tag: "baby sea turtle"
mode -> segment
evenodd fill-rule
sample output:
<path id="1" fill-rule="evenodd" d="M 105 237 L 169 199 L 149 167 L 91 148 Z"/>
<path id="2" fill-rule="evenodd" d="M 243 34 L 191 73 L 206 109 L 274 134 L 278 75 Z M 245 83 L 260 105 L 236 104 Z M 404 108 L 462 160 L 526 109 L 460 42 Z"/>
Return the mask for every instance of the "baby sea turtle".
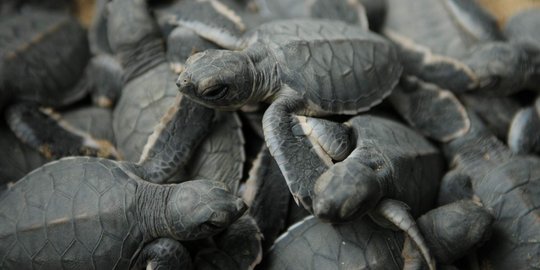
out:
<path id="1" fill-rule="evenodd" d="M 495 20 L 474 1 L 459 0 L 437 1 L 424 0 L 416 1 L 388 0 L 388 10 L 383 33 L 398 45 L 406 73 L 435 84 L 454 92 L 462 92 L 472 90 L 481 90 L 486 93 L 501 95 L 513 93 L 520 90 L 534 75 L 537 64 L 531 62 L 525 51 L 518 47 L 505 42 Z"/>
<path id="2" fill-rule="evenodd" d="M 4 125 L 0 130 L 0 148 L 6 150 L 9 155 L 0 159 L 0 185 L 10 182 L 15 182 L 34 169 L 39 167 L 49 161 L 49 159 L 36 150 L 23 143 Z M 94 107 L 82 107 L 71 110 L 62 112 L 61 121 L 70 128 L 92 140 L 101 141 L 111 146 L 111 151 L 115 151 L 113 146 L 114 140 L 112 132 L 112 112 L 106 109 Z M 55 113 L 55 117 L 59 118 L 58 114 Z"/>
<path id="3" fill-rule="evenodd" d="M 325 165 L 322 159 L 312 156 L 310 143 L 304 137 L 298 138 L 292 130 L 296 123 L 294 115 L 354 114 L 366 110 L 379 103 L 389 94 L 397 83 L 402 69 L 398 62 L 397 53 L 392 45 L 377 35 L 338 21 L 300 19 L 276 21 L 262 25 L 238 43 L 240 51 L 208 50 L 191 56 L 186 63 L 186 68 L 177 81 L 181 93 L 203 105 L 222 110 L 235 110 L 247 104 L 263 101 L 273 102 L 263 116 L 263 126 L 266 143 L 280 167 L 297 202 L 301 202 L 307 209 L 311 209 L 312 182 L 322 173 Z"/>
<path id="4" fill-rule="evenodd" d="M 279 238 L 263 260 L 262 269 L 296 269 L 300 266 L 305 269 L 422 269 L 422 260 L 415 246 L 410 244 L 403 234 L 379 227 L 368 219 L 363 218 L 347 224 L 334 224 L 324 223 L 312 217 L 308 217 L 303 221 L 291 226 L 288 231 Z M 482 207 L 471 201 L 461 201 L 432 210 L 418 219 L 418 225 L 426 236 L 429 246 L 433 251 L 439 263 L 444 264 L 449 264 L 465 254 L 469 250 L 484 240 L 488 234 L 492 220 L 491 215 Z"/>
<path id="5" fill-rule="evenodd" d="M 89 57 L 88 46 L 84 30 L 74 18 L 61 12 L 45 11 L 34 9 L 24 9 L 19 13 L 10 15 L 3 19 L 0 29 L 0 45 L 1 49 L 0 78 L 0 108 L 10 104 L 7 108 L 6 115 L 9 126 L 22 141 L 43 153 L 58 157 L 76 154 L 87 154 L 94 155 L 108 152 L 109 146 L 102 145 L 88 140 L 83 136 L 55 124 L 55 119 L 39 111 L 39 106 L 47 106 L 58 107 L 68 105 L 82 98 L 87 94 L 87 90 L 80 81 Z M 69 147 L 65 147 L 64 140 L 74 144 Z M 54 123 L 47 126 L 43 121 Z"/>
<path id="6" fill-rule="evenodd" d="M 156 185 L 144 180 L 144 175 L 150 173 L 133 164 L 97 158 L 83 157 L 71 157 L 49 163 L 33 171 L 0 195 L 0 252 L 1 256 L 0 267 L 7 269 L 27 269 L 38 267 L 45 269 L 110 269 L 138 269 L 147 267 L 170 269 L 185 262 L 173 260 L 187 257 L 177 255 L 187 252 L 178 241 L 199 239 L 211 236 L 223 230 L 241 216 L 247 208 L 241 199 L 233 195 L 223 183 L 206 180 L 189 181 L 181 184 L 169 185 Z M 163 248 L 162 238 L 169 238 L 171 248 Z"/>
<path id="7" fill-rule="evenodd" d="M 519 154 L 536 153 L 540 153 L 540 137 L 538 131 L 540 127 L 540 98 L 537 98 L 533 106 L 529 106 L 520 110 L 513 118 L 507 141 L 508 145 L 513 152 Z M 505 27 L 505 34 L 508 38 L 510 42 L 526 49 L 529 53 L 531 59 L 535 59 L 535 61 L 540 62 L 540 20 L 539 16 L 540 8 L 533 8 L 518 13 L 511 17 Z M 535 80 L 527 87 L 531 89 L 539 89 L 540 77 L 540 72 L 536 72 L 537 76 Z"/>
<path id="8" fill-rule="evenodd" d="M 427 211 L 435 204 L 439 182 L 444 168 L 444 162 L 438 150 L 416 132 L 394 121 L 374 116 L 357 116 L 343 124 L 315 118 L 299 119 L 300 126 L 313 143 L 313 151 L 319 154 L 325 162 L 326 170 L 316 181 L 314 186 L 313 213 L 321 219 L 333 222 L 348 222 L 368 214 L 379 224 L 398 228 L 406 232 L 421 250 L 431 269 L 434 265 L 430 253 L 421 234 L 414 222 L 414 218 Z"/>
<path id="9" fill-rule="evenodd" d="M 480 252 L 480 259 L 491 269 L 532 269 L 540 267 L 540 220 L 537 208 L 540 191 L 540 158 L 533 156 L 513 156 L 510 150 L 486 129 L 474 113 L 469 111 L 472 125 L 469 132 L 444 145 L 444 150 L 452 169 L 445 177 L 441 189 L 441 196 L 451 192 L 465 196 L 476 195 L 487 209 L 491 209 L 495 218 L 492 238 Z"/>

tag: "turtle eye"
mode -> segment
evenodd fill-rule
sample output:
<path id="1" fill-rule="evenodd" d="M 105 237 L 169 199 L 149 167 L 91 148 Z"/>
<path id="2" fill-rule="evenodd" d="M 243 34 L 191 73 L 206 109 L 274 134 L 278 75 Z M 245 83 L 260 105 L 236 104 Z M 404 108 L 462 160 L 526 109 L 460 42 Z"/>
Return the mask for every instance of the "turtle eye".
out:
<path id="1" fill-rule="evenodd" d="M 205 89 L 201 92 L 201 95 L 207 99 L 209 99 L 213 100 L 218 99 L 224 96 L 226 93 L 228 89 L 228 86 L 226 85 L 221 84 L 217 85 L 211 86 Z"/>
<path id="2" fill-rule="evenodd" d="M 215 222 L 209 221 L 202 223 L 201 225 L 201 229 L 204 231 L 218 231 L 222 229 L 223 227 L 222 225 Z"/>

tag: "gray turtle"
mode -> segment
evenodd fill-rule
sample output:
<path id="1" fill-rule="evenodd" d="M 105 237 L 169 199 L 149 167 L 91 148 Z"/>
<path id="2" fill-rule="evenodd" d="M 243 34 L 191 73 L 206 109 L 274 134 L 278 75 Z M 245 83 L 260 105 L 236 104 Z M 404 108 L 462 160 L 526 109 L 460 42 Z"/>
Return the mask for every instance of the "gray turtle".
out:
<path id="1" fill-rule="evenodd" d="M 443 180 L 440 193 L 447 201 L 465 196 L 469 197 L 474 195 L 478 197 L 485 207 L 492 210 L 495 220 L 493 226 L 493 236 L 486 246 L 479 251 L 481 261 L 489 269 L 532 269 L 540 267 L 540 232 L 539 213 L 537 208 L 540 191 L 540 159 L 534 156 L 513 156 L 511 150 L 489 132 L 474 113 L 469 112 L 471 120 L 471 129 L 465 134 L 445 144 L 443 148 L 452 169 Z"/>
<path id="2" fill-rule="evenodd" d="M 417 133 L 394 121 L 374 116 L 357 116 L 343 124 L 315 118 L 301 119 L 299 124 L 312 142 L 313 148 L 326 162 L 326 171 L 318 177 L 314 186 L 313 213 L 321 219 L 332 222 L 348 222 L 368 214 L 379 224 L 394 227 L 404 231 L 409 235 L 420 249 L 431 268 L 436 266 L 421 234 L 414 223 L 414 218 L 427 211 L 435 204 L 437 190 L 444 167 L 444 162 L 438 150 Z"/>
<path id="3" fill-rule="evenodd" d="M 68 105 L 82 98 L 88 93 L 84 83 L 83 72 L 89 58 L 88 47 L 84 29 L 75 19 L 63 13 L 24 8 L 20 13 L 7 15 L 0 27 L 0 45 L 2 49 L 0 67 L 0 106 L 2 110 L 8 104 L 5 114 L 10 127 L 21 140 L 33 148 L 39 150 L 43 153 L 48 152 L 57 157 L 78 154 L 98 155 L 107 151 L 98 144 L 87 141 L 85 137 L 55 124 L 55 120 L 39 111 L 39 106 L 46 106 L 59 107 Z M 69 148 L 61 141 L 67 141 L 72 144 Z M 44 130 L 43 121 L 51 123 Z"/>
<path id="4" fill-rule="evenodd" d="M 23 143 L 15 137 L 11 130 L 4 126 L 0 130 L 0 148 L 11 154 L 0 159 L 0 183 L 5 184 L 16 181 L 28 173 L 49 161 L 51 157 L 46 157 L 39 152 Z M 84 134 L 90 140 L 110 145 L 111 154 L 116 152 L 113 146 L 114 142 L 114 138 L 112 132 L 112 112 L 106 109 L 94 107 L 83 107 L 61 112 L 61 115 L 49 111 L 54 117 L 80 134 Z"/>
<path id="5" fill-rule="evenodd" d="M 538 128 L 540 128 L 540 98 L 537 97 L 534 105 L 522 109 L 514 116 L 508 136 L 507 143 L 514 153 L 523 154 L 540 152 L 540 137 L 538 134 Z M 540 22 L 539 16 L 540 8 L 532 8 L 532 9 L 520 12 L 511 17 L 505 27 L 505 34 L 511 42 L 526 49 L 529 53 L 529 57 L 535 59 L 538 63 L 540 60 L 540 40 L 539 36 Z M 540 75 L 538 75 L 528 87 L 531 89 L 537 89 L 540 82 Z"/>
<path id="6" fill-rule="evenodd" d="M 414 269 L 423 269 L 422 260 L 417 249 L 403 234 L 379 227 L 368 219 L 360 219 L 348 224 L 333 224 L 323 223 L 313 217 L 309 217 L 293 226 L 277 240 L 263 261 L 261 269 Z M 484 208 L 471 201 L 461 201 L 432 210 L 418 219 L 418 224 L 426 238 L 438 261 L 442 264 L 449 264 L 464 255 L 472 248 L 480 244 L 489 234 L 492 217 Z"/>
<path id="7" fill-rule="evenodd" d="M 180 91 L 193 100 L 206 106 L 223 110 L 235 110 L 247 104 L 263 101 L 272 102 L 263 117 L 263 127 L 266 142 L 273 156 L 279 165 L 296 200 L 310 210 L 313 181 L 322 173 L 325 166 L 324 161 L 312 154 L 307 139 L 296 137 L 293 128 L 297 123 L 293 115 L 353 114 L 366 110 L 379 103 L 392 91 L 401 73 L 401 67 L 397 60 L 397 53 L 392 45 L 377 35 L 338 21 L 301 19 L 276 21 L 262 25 L 238 43 L 240 51 L 210 50 L 191 56 L 186 63 L 186 68 L 177 81 Z"/>
<path id="8" fill-rule="evenodd" d="M 206 180 L 191 181 L 174 185 L 157 185 L 145 181 L 144 176 L 147 172 L 132 164 L 97 158 L 81 157 L 71 157 L 49 163 L 33 171 L 0 195 L 0 253 L 2 257 L 0 267 L 7 269 L 27 269 L 37 267 L 44 269 L 140 269 L 148 266 L 157 269 L 173 269 L 189 262 L 177 261 L 190 259 L 186 251 L 178 241 L 200 239 L 213 235 L 223 230 L 241 216 L 246 207 L 242 200 L 232 195 L 223 183 Z M 162 241 L 169 241 L 167 248 Z M 165 237 L 171 240 L 158 240 Z"/>
<path id="9" fill-rule="evenodd" d="M 495 20 L 474 1 L 460 0 L 434 1 L 427 0 L 417 1 L 388 0 L 388 10 L 383 33 L 398 45 L 406 74 L 416 76 L 425 81 L 433 83 L 451 91 L 458 92 L 477 90 L 486 93 L 501 95 L 513 93 L 520 90 L 532 78 L 538 73 L 538 64 L 531 61 L 526 52 L 521 48 L 505 42 Z"/>

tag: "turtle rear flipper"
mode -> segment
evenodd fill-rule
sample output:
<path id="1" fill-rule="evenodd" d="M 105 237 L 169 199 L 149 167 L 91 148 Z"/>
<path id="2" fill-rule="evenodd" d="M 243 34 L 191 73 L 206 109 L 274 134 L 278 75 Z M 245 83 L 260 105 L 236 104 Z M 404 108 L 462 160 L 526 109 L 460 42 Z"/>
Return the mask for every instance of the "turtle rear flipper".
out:
<path id="1" fill-rule="evenodd" d="M 411 125 L 427 136 L 438 141 L 446 142 L 467 133 L 470 127 L 470 121 L 466 110 L 457 98 L 452 93 L 433 84 L 423 82 L 413 77 L 408 77 L 403 79 L 401 85 L 395 89 L 390 99 L 395 108 L 405 119 Z"/>
<path id="2" fill-rule="evenodd" d="M 46 157 L 50 159 L 68 156 L 79 155 L 97 156 L 118 159 L 119 155 L 111 142 L 104 140 L 99 140 L 95 139 L 89 134 L 73 126 L 62 119 L 61 116 L 55 113 L 50 109 L 40 109 L 36 106 L 28 103 L 19 103 L 9 107 L 6 112 L 7 123 L 19 139 L 40 152 Z"/>
<path id="3" fill-rule="evenodd" d="M 178 95 L 175 102 L 163 116 L 151 135 L 149 137 L 139 161 L 137 164 L 142 168 L 145 173 L 145 180 L 157 183 L 164 183 L 185 174 L 184 170 L 186 165 L 196 150 L 196 146 L 200 144 L 209 132 L 211 123 L 214 116 L 214 110 L 209 109 L 201 106 L 188 99 Z"/>
<path id="4" fill-rule="evenodd" d="M 138 256 L 133 269 L 171 270 L 176 269 L 187 269 L 185 270 L 193 269 L 193 264 L 188 250 L 177 241 L 169 238 L 158 238 L 144 246 Z"/>
<path id="5" fill-rule="evenodd" d="M 513 152 L 517 154 L 523 154 L 536 153 L 540 152 L 540 138 L 539 134 L 540 126 L 540 118 L 538 114 L 539 111 L 533 107 L 528 107 L 520 110 L 513 118 L 508 135 L 508 145 Z"/>

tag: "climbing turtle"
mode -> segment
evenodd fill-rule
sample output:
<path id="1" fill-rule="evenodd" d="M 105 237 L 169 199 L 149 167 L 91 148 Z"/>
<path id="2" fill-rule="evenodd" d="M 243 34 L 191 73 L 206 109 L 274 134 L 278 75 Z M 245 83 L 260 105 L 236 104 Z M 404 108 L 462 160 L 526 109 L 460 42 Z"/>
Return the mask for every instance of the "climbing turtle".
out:
<path id="1" fill-rule="evenodd" d="M 233 113 L 219 113 L 195 103 L 176 92 L 174 84 L 174 75 L 166 61 L 159 30 L 152 19 L 145 1 L 135 0 L 117 0 L 109 4 L 108 31 L 108 39 L 114 52 L 119 58 L 124 68 L 125 83 L 122 96 L 114 112 L 113 126 L 119 149 L 127 160 L 131 160 L 153 172 L 146 180 L 157 183 L 181 182 L 199 177 L 225 182 L 232 192 L 236 193 L 242 175 L 244 158 L 243 146 L 244 142 L 238 117 Z M 257 241 L 258 234 L 251 233 L 258 230 L 248 218 L 243 218 L 235 228 L 246 228 L 244 235 L 233 230 L 229 230 L 217 236 L 224 239 L 236 235 L 242 239 L 237 241 L 236 248 L 243 248 L 242 252 L 233 255 L 232 260 L 239 264 L 238 268 L 243 268 L 246 257 L 252 256 L 255 261 L 261 247 L 245 239 Z M 175 155 L 164 155 L 170 147 L 177 150 Z M 155 151 L 157 144 L 165 147 Z M 245 250 L 252 245 L 255 250 Z M 130 18 L 130 23 L 125 23 L 126 18 Z M 151 164 L 145 160 L 155 160 Z M 172 119 L 179 119 L 177 124 Z"/>
<path id="2" fill-rule="evenodd" d="M 540 159 L 535 156 L 513 156 L 510 150 L 489 131 L 473 113 L 469 111 L 471 122 L 471 129 L 465 134 L 445 144 L 444 151 L 450 163 L 452 170 L 442 179 L 440 195 L 447 197 L 446 201 L 456 198 L 455 194 L 462 196 L 477 196 L 486 208 L 491 209 L 494 215 L 493 236 L 483 249 L 479 250 L 481 261 L 490 269 L 532 269 L 540 267 L 540 220 L 537 208 L 540 191 Z"/>
<path id="3" fill-rule="evenodd" d="M 298 269 L 300 265 L 304 269 L 422 269 L 422 259 L 416 247 L 401 233 L 379 227 L 368 219 L 363 218 L 347 224 L 334 224 L 324 223 L 311 216 L 289 228 L 289 230 L 278 239 L 263 260 L 261 269 Z M 490 225 L 492 221 L 491 215 L 482 207 L 471 201 L 461 201 L 432 210 L 418 219 L 418 225 L 426 236 L 429 246 L 433 251 L 439 263 L 444 264 L 449 264 L 465 254 L 469 250 L 483 241 L 489 233 Z"/>
<path id="4" fill-rule="evenodd" d="M 49 163 L 33 171 L 0 195 L 0 252 L 1 256 L 0 267 L 7 269 L 27 269 L 39 266 L 43 269 L 85 269 L 94 268 L 133 269 L 154 268 L 174 269 L 190 258 L 187 252 L 178 241 L 199 239 L 211 236 L 223 230 L 241 216 L 247 208 L 240 198 L 235 197 L 223 183 L 206 180 L 191 181 L 174 185 L 158 185 L 147 182 L 144 177 L 148 172 L 135 164 L 90 157 L 71 157 Z"/>
<path id="5" fill-rule="evenodd" d="M 311 197 L 313 181 L 321 174 L 326 166 L 323 160 L 311 153 L 309 141 L 295 136 L 293 126 L 297 125 L 294 114 L 304 115 L 353 114 L 364 111 L 381 102 L 392 90 L 396 84 L 402 69 L 397 60 L 397 53 L 392 45 L 377 35 L 338 21 L 301 19 L 276 21 L 262 25 L 238 43 L 240 51 L 216 50 L 208 50 L 191 56 L 186 63 L 186 69 L 181 73 L 177 82 L 180 92 L 199 103 L 209 107 L 224 110 L 235 110 L 247 104 L 263 101 L 273 102 L 262 117 L 265 139 L 270 151 L 280 167 L 297 202 L 301 202 L 307 210 L 311 208 Z"/>
<path id="6" fill-rule="evenodd" d="M 411 75 L 457 93 L 474 90 L 497 95 L 506 95 L 520 90 L 532 78 L 538 73 L 538 63 L 533 63 L 522 48 L 505 42 L 495 20 L 474 1 L 459 0 L 437 1 L 424 0 L 418 1 L 388 0 L 388 9 L 383 33 L 398 45 L 406 74 Z"/>

